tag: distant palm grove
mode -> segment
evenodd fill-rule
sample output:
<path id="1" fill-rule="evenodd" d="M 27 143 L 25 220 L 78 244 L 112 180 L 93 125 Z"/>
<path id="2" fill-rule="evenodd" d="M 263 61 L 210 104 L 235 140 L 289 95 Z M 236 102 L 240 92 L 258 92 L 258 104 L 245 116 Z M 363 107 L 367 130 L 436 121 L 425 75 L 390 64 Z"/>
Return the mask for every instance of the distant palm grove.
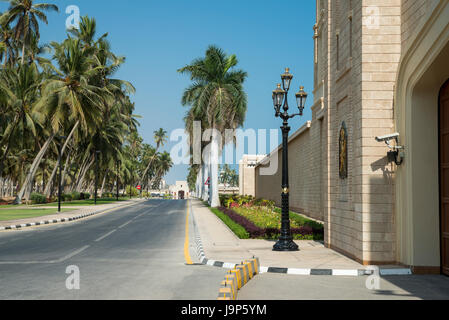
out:
<path id="1" fill-rule="evenodd" d="M 66 39 L 61 42 L 40 43 L 39 25 L 47 22 L 47 13 L 60 11 L 56 5 L 40 3 L 30 0 L 9 0 L 9 9 L 0 15 L 0 198 L 11 198 L 16 205 L 30 199 L 32 193 L 38 193 L 51 200 L 58 192 L 58 167 L 62 165 L 62 185 L 64 194 L 83 193 L 93 194 L 97 177 L 99 194 L 114 192 L 117 176 L 122 189 L 130 193 L 139 184 L 146 190 L 157 186 L 173 164 L 168 153 L 160 153 L 159 149 L 167 140 L 167 133 L 162 128 L 154 133 L 156 146 L 145 144 L 137 131 L 138 117 L 133 114 L 135 107 L 129 96 L 136 91 L 130 82 L 114 78 L 114 74 L 125 62 L 125 57 L 115 55 L 111 50 L 107 34 L 96 35 L 96 20 L 86 16 L 81 18 L 79 28 L 68 30 Z"/>

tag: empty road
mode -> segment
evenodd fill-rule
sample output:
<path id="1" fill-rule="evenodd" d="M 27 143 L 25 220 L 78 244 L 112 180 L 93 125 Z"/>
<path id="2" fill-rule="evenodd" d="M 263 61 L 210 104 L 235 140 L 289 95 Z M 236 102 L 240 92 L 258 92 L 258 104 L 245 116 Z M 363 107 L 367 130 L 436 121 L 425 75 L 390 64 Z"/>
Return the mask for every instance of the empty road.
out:
<path id="1" fill-rule="evenodd" d="M 225 273 L 223 269 L 197 265 L 187 266 L 185 253 L 187 201 L 157 200 L 149 200 L 91 218 L 72 223 L 24 229 L 20 231 L 10 231 L 0 232 L 0 299 L 47 299 L 54 300 L 77 299 L 104 299 L 108 300 L 125 299 L 154 299 L 201 300 L 216 299 L 219 285 Z M 79 270 L 79 289 L 75 289 L 77 270 Z M 190 249 L 192 261 L 196 263 L 196 257 Z M 190 231 L 190 247 L 193 237 Z"/>

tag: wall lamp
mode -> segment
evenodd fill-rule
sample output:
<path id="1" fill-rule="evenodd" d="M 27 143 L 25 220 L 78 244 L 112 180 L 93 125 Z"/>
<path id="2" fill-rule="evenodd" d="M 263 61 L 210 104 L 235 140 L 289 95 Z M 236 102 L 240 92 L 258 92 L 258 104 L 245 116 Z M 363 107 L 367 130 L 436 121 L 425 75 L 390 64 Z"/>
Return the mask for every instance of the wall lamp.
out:
<path id="1" fill-rule="evenodd" d="M 392 150 L 387 153 L 388 162 L 390 163 L 393 162 L 398 166 L 402 165 L 405 156 L 403 151 L 404 147 L 399 145 L 399 138 L 400 134 L 398 133 L 395 133 L 387 135 L 383 136 L 380 136 L 375 138 L 377 142 L 384 142 L 388 145 L 387 146 Z M 391 140 L 395 140 L 396 144 L 397 145 L 391 145 Z"/>

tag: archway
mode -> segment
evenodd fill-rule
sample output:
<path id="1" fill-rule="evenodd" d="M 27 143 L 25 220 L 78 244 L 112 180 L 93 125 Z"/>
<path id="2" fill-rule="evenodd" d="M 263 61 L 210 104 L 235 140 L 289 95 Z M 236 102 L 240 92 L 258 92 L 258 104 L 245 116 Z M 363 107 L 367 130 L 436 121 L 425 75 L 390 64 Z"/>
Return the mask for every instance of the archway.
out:
<path id="1" fill-rule="evenodd" d="M 403 264 L 411 266 L 414 273 L 441 273 L 441 268 L 440 207 L 440 199 L 439 168 L 440 164 L 439 151 L 439 102 L 440 90 L 449 77 L 449 25 L 447 19 L 449 12 L 449 4 L 445 2 L 439 2 L 427 21 L 411 43 L 408 48 L 404 48 L 396 85 L 395 110 L 396 129 L 400 134 L 400 143 L 405 146 L 405 161 L 403 165 L 397 168 L 396 183 L 396 201 L 395 205 L 396 221 L 397 261 Z"/>

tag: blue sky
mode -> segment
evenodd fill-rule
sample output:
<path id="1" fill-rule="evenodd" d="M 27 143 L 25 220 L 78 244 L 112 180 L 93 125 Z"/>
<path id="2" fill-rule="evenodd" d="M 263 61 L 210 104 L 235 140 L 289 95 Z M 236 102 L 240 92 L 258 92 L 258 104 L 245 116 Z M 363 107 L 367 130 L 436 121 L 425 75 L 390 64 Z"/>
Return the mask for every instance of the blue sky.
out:
<path id="1" fill-rule="evenodd" d="M 41 27 L 41 42 L 62 41 L 65 37 L 66 6 L 77 5 L 80 9 L 81 14 L 96 18 L 99 36 L 107 31 L 115 54 L 126 56 L 127 61 L 116 76 L 132 82 L 137 90 L 133 98 L 136 104 L 135 113 L 143 117 L 139 131 L 146 142 L 153 144 L 153 132 L 161 127 L 168 131 L 184 127 L 182 119 L 187 109 L 180 105 L 182 93 L 190 82 L 188 77 L 178 74 L 176 70 L 190 63 L 193 59 L 204 55 L 206 48 L 211 44 L 219 45 L 227 54 L 236 54 L 239 60 L 239 67 L 249 74 L 245 87 L 248 97 L 248 111 L 244 129 L 279 129 L 282 120 L 274 117 L 271 95 L 285 67 L 290 67 L 295 77 L 289 100 L 291 106 L 295 105 L 294 94 L 302 83 L 309 94 L 308 106 L 303 118 L 295 118 L 291 121 L 292 133 L 311 118 L 310 106 L 312 101 L 313 79 L 313 25 L 315 21 L 315 0 L 286 0 L 281 2 L 264 0 L 167 0 L 163 1 L 145 0 L 122 1 L 92 0 L 48 0 L 39 2 L 52 2 L 59 6 L 61 12 L 48 14 L 49 25 Z M 177 180 L 185 180 L 188 166 L 178 165 L 173 168 L 166 177 L 167 183 L 173 183 Z M 164 147 L 168 152 L 175 143 L 169 143 Z M 8 4 L 0 3 L 0 8 L 3 12 Z"/>

